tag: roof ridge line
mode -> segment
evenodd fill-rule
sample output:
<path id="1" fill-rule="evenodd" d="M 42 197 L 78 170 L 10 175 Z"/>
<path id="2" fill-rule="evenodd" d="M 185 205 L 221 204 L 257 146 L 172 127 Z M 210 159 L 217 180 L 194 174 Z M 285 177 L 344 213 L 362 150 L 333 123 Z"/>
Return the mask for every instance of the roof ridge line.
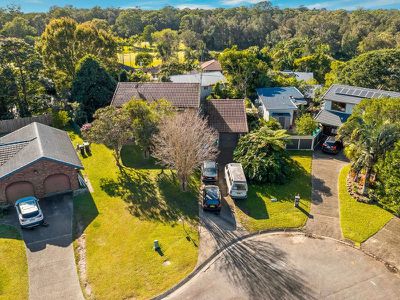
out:
<path id="1" fill-rule="evenodd" d="M 41 137 L 38 129 L 38 124 L 39 123 L 35 122 L 33 123 L 37 139 L 38 139 L 38 144 L 41 156 L 44 156 L 44 153 L 41 141 Z"/>

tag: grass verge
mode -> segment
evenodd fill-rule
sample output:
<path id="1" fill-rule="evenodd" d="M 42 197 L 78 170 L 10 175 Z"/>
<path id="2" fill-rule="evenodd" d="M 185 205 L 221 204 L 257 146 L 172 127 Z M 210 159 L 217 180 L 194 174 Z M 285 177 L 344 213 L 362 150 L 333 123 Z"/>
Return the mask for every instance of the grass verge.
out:
<path id="1" fill-rule="evenodd" d="M 356 201 L 348 192 L 346 184 L 346 180 L 350 170 L 350 165 L 343 167 L 339 176 L 339 190 L 340 212 L 340 221 L 342 232 L 344 237 L 353 241 L 358 245 L 366 240 L 378 231 L 389 221 L 393 218 L 393 215 L 381 208 L 375 205 L 367 204 Z"/>
<path id="2" fill-rule="evenodd" d="M 13 227 L 4 225 L 0 225 L 0 299 L 8 299 L 12 300 L 19 299 L 28 299 L 28 271 L 26 255 L 24 243 L 17 229 Z"/>
<path id="3" fill-rule="evenodd" d="M 83 225 L 86 238 L 86 254 L 87 278 L 95 299 L 148 299 L 171 287 L 190 273 L 196 265 L 198 254 L 198 191 L 199 181 L 194 178 L 191 183 L 189 192 L 184 193 L 180 192 L 178 183 L 173 173 L 167 170 L 163 172 L 150 160 L 145 162 L 134 146 L 125 146 L 122 152 L 123 169 L 117 167 L 111 151 L 102 145 L 92 145 L 92 156 L 82 159 L 86 174 L 95 192 L 78 196 L 74 201 L 75 217 Z M 156 239 L 160 241 L 161 251 L 153 251 L 153 243 Z M 71 135 L 74 143 L 80 141 L 78 135 Z"/>
<path id="4" fill-rule="evenodd" d="M 241 223 L 247 230 L 252 231 L 280 228 L 295 228 L 303 226 L 307 220 L 311 201 L 311 175 L 312 151 L 291 151 L 291 157 L 299 164 L 292 179 L 287 183 L 282 185 L 274 184 L 257 185 L 253 184 L 249 185 L 248 199 L 242 201 L 240 200 L 236 201 L 237 210 L 237 214 Z M 294 208 L 294 198 L 297 193 L 301 195 L 300 208 Z M 276 202 L 271 201 L 272 198 L 277 198 Z"/>

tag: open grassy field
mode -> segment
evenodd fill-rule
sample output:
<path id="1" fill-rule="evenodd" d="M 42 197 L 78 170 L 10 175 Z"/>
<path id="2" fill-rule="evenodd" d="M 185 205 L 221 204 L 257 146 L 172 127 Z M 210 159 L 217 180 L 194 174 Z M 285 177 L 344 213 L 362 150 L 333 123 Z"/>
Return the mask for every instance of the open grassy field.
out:
<path id="1" fill-rule="evenodd" d="M 24 243 L 17 229 L 13 227 L 4 225 L 0 225 L 0 299 L 11 300 L 28 299 L 28 269 Z"/>
<path id="2" fill-rule="evenodd" d="M 237 207 L 236 211 L 241 223 L 250 231 L 262 230 L 280 228 L 294 228 L 303 226 L 307 219 L 311 201 L 311 175 L 312 151 L 291 151 L 291 157 L 299 164 L 294 173 L 290 181 L 283 185 L 273 184 L 258 185 L 250 184 L 249 187 L 248 199 L 243 201 L 239 200 L 235 201 Z M 297 193 L 301 195 L 300 208 L 294 208 L 294 198 Z M 277 202 L 272 202 L 270 198 L 276 198 Z"/>
<path id="3" fill-rule="evenodd" d="M 393 215 L 378 206 L 358 202 L 349 194 L 346 185 L 346 179 L 350 170 L 350 164 L 341 170 L 339 177 L 339 190 L 340 212 L 340 220 L 343 236 L 353 241 L 357 244 L 359 244 L 366 240 L 378 231 L 389 221 L 393 218 Z"/>
<path id="4" fill-rule="evenodd" d="M 94 189 L 93 193 L 79 196 L 74 200 L 76 218 L 85 226 L 88 277 L 95 299 L 148 299 L 171 287 L 190 273 L 196 265 L 198 253 L 198 191 L 199 181 L 194 178 L 191 183 L 189 192 L 180 192 L 179 185 L 172 172 L 167 170 L 163 172 L 150 160 L 144 160 L 140 152 L 133 146 L 125 146 L 122 152 L 123 167 L 119 169 L 110 150 L 102 145 L 92 145 L 92 156 L 82 159 L 87 175 Z M 154 251 L 152 243 L 156 239 L 160 241 L 161 251 Z M 79 140 L 79 136 L 73 135 L 74 144 Z"/>

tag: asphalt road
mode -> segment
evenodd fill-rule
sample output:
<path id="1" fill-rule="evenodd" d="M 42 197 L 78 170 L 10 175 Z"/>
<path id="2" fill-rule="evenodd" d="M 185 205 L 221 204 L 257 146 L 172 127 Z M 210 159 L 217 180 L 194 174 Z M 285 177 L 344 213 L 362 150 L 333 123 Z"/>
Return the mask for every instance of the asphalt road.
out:
<path id="1" fill-rule="evenodd" d="M 308 299 L 398 299 L 400 282 L 400 278 L 398 274 L 391 273 L 384 264 L 366 255 L 360 251 L 331 239 L 316 239 L 307 237 L 302 234 L 268 234 L 254 237 L 238 243 L 224 251 L 206 266 L 186 284 L 165 299 L 211 299 Z"/>

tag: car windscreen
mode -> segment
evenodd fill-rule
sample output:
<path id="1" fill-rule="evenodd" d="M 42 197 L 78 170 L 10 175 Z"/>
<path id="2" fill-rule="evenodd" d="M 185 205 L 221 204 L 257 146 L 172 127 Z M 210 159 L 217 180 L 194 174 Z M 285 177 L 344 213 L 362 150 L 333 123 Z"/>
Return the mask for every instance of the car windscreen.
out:
<path id="1" fill-rule="evenodd" d="M 206 203 L 208 205 L 217 205 L 221 202 L 218 200 L 207 200 Z"/>
<path id="2" fill-rule="evenodd" d="M 207 201 L 211 200 L 215 200 L 219 199 L 219 192 L 218 188 L 206 188 L 205 191 L 205 200 Z"/>
<path id="3" fill-rule="evenodd" d="M 234 190 L 247 191 L 247 185 L 243 183 L 235 183 L 234 185 L 233 183 L 232 189 Z"/>

